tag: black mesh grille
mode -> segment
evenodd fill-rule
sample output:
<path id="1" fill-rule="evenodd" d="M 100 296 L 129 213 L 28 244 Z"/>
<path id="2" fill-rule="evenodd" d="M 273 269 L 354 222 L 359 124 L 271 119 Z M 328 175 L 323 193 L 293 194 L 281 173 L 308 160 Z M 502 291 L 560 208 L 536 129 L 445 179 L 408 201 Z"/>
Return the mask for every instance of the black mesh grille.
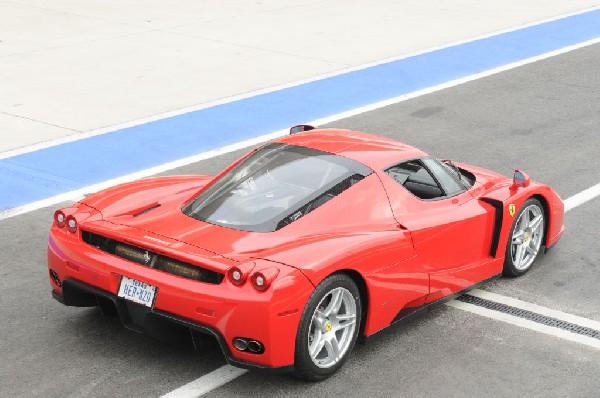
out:
<path id="1" fill-rule="evenodd" d="M 291 214 L 280 221 L 277 225 L 277 230 L 286 226 L 314 210 L 349 188 L 364 178 L 364 176 L 360 174 L 354 174 L 334 186 L 298 209 Z"/>
<path id="2" fill-rule="evenodd" d="M 465 294 L 457 298 L 457 300 L 482 307 L 492 310 L 508 314 L 542 324 L 548 326 L 562 329 L 567 331 L 596 339 L 600 339 L 600 331 L 561 320 L 537 313 L 496 302 Z"/>
<path id="3" fill-rule="evenodd" d="M 168 273 L 186 278 L 208 283 L 217 284 L 221 283 L 224 277 L 224 274 L 210 270 L 161 255 L 144 249 L 95 234 L 88 231 L 82 231 L 82 235 L 83 241 L 101 250 L 124 259 Z"/>

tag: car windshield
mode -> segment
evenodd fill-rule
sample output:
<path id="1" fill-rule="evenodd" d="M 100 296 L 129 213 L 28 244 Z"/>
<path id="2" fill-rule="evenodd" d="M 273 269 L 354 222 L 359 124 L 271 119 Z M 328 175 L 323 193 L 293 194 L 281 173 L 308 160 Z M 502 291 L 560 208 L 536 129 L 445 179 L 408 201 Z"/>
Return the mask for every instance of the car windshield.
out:
<path id="1" fill-rule="evenodd" d="M 259 149 L 214 182 L 183 209 L 184 214 L 203 221 L 222 226 L 235 229 L 260 232 L 274 231 L 287 225 L 323 204 L 372 172 L 369 168 L 355 161 L 329 153 L 309 148 L 278 143 L 271 143 Z"/>

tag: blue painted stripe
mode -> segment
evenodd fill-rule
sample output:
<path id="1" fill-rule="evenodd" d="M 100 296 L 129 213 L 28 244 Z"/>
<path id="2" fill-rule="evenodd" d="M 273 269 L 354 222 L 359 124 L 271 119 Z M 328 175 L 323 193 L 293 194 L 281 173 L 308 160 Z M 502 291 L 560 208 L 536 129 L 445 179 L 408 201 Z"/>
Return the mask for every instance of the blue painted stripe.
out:
<path id="1" fill-rule="evenodd" d="M 443 83 L 600 37 L 600 9 L 470 42 L 269 93 L 176 116 L 0 160 L 0 210 L 5 210 L 90 185 L 281 129 L 300 122 L 318 119 Z"/>

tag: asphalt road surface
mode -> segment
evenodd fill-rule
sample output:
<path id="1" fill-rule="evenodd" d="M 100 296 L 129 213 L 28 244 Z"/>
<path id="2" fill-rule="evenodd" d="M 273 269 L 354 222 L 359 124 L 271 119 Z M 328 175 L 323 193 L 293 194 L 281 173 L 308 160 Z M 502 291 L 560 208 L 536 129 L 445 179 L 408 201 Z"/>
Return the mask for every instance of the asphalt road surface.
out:
<path id="1" fill-rule="evenodd" d="M 410 143 L 436 156 L 478 165 L 510 176 L 516 167 L 525 171 L 534 179 L 552 185 L 564 199 L 600 182 L 600 45 L 595 45 L 337 122 L 335 126 L 385 135 Z M 0 396 L 101 396 L 158 397 L 226 364 L 217 344 L 208 338 L 197 352 L 189 343 L 172 344 L 155 341 L 124 329 L 115 318 L 102 317 L 97 309 L 66 308 L 51 299 L 45 259 L 47 233 L 55 208 L 47 208 L 0 221 L 0 312 Z M 265 396 L 363 397 L 468 396 L 554 396 L 597 397 L 600 390 L 600 350 L 442 305 L 427 315 L 385 331 L 365 346 L 357 346 L 343 369 L 331 379 L 313 385 L 286 376 L 250 372 L 206 395 L 212 397 Z M 482 289 L 600 321 L 600 254 L 598 218 L 600 211 L 599 197 L 568 212 L 565 219 L 567 231 L 557 246 L 539 260 L 528 275 L 517 279 L 502 279 L 486 285 Z M 243 152 L 239 151 L 175 170 L 168 174 L 214 174 Z"/>

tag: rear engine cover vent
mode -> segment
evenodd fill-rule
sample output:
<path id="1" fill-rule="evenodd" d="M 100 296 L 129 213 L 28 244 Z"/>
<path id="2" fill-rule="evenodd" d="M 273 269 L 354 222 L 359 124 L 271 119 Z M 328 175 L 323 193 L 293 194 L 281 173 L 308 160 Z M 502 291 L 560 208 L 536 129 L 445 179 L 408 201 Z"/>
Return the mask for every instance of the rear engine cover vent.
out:
<path id="1" fill-rule="evenodd" d="M 121 258 L 171 274 L 190 279 L 213 284 L 220 284 L 224 278 L 224 274 L 184 262 L 155 253 L 148 250 L 124 243 L 92 233 L 88 231 L 82 231 L 82 235 L 83 241 L 101 250 Z"/>

